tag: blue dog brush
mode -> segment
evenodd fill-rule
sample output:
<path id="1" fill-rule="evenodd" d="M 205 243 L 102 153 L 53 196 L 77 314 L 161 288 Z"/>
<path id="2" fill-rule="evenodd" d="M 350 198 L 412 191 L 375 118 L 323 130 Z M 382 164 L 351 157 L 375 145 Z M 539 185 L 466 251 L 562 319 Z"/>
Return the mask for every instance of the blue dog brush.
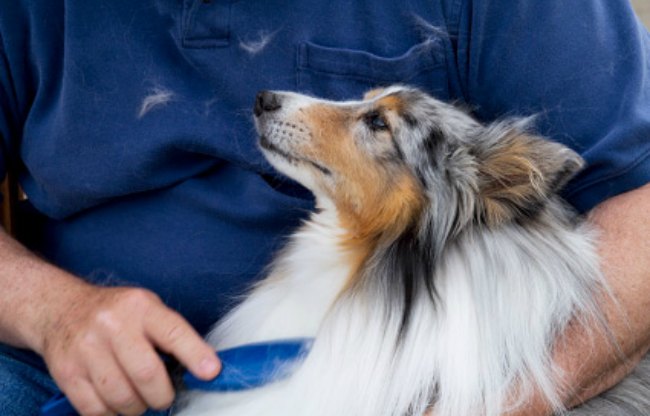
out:
<path id="1" fill-rule="evenodd" d="M 222 370 L 216 378 L 207 381 L 198 379 L 186 371 L 183 378 L 186 389 L 218 392 L 233 391 L 240 391 L 260 387 L 266 384 L 283 379 L 290 375 L 296 363 L 304 358 L 310 350 L 313 340 L 306 338 L 302 339 L 281 340 L 244 345 L 220 351 L 218 354 L 222 364 Z M 47 402 L 41 409 L 40 416 L 77 416 L 78 414 L 64 395 L 59 393 Z"/>
<path id="2" fill-rule="evenodd" d="M 185 372 L 183 379 L 186 388 L 193 390 L 212 391 L 238 391 L 250 389 L 262 386 L 271 382 L 280 380 L 290 375 L 294 367 L 292 364 L 306 356 L 312 344 L 312 339 L 296 339 L 244 345 L 218 352 L 222 365 L 222 370 L 216 378 L 206 381 L 198 379 L 189 372 Z"/>

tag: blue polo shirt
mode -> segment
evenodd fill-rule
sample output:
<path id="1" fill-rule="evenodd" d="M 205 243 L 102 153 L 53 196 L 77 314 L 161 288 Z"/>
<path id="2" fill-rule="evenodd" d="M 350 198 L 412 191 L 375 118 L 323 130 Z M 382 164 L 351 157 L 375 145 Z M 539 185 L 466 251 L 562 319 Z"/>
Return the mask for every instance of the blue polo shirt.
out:
<path id="1" fill-rule="evenodd" d="M 650 175 L 650 38 L 625 0 L 524 1 L 510 0 L 329 0 L 252 1 L 248 0 L 46 0 L 13 0 L 0 8 L 0 172 L 15 171 L 28 200 L 20 204 L 18 215 L 25 243 L 51 261 L 84 278 L 102 284 L 130 284 L 151 288 L 204 332 L 262 271 L 274 252 L 313 206 L 306 192 L 276 174 L 259 154 L 251 118 L 253 98 L 260 89 L 294 90 L 336 99 L 358 97 L 369 88 L 394 83 L 415 84 L 440 98 L 468 103 L 485 122 L 503 116 L 538 114 L 538 130 L 580 152 L 589 164 L 570 184 L 565 195 L 582 212 L 605 199 L 647 183 Z"/>

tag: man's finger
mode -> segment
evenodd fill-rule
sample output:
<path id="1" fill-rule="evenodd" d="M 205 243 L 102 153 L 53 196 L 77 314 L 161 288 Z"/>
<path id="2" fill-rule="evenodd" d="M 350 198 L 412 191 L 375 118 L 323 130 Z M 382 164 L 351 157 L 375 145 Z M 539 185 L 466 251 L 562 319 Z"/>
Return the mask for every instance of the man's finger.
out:
<path id="1" fill-rule="evenodd" d="M 68 399 L 79 414 L 84 415 L 110 416 L 115 415 L 103 401 L 90 382 L 84 379 L 78 379 L 75 382 L 68 386 L 63 386 L 62 389 Z"/>
<path id="2" fill-rule="evenodd" d="M 216 377 L 222 367 L 214 351 L 180 315 L 166 308 L 157 311 L 148 315 L 145 319 L 145 332 L 152 342 L 162 350 L 176 357 L 191 373 L 200 378 L 206 380 Z"/>
<path id="3" fill-rule="evenodd" d="M 88 363 L 88 371 L 91 382 L 104 403 L 108 405 L 110 409 L 120 414 L 127 415 L 136 415 L 141 414 L 146 410 L 146 406 L 131 384 L 112 351 L 102 348 L 98 348 L 92 355 L 92 363 Z"/>
<path id="4" fill-rule="evenodd" d="M 174 396 L 174 391 L 165 367 L 149 340 L 142 337 L 135 338 L 126 334 L 113 339 L 113 348 L 117 358 L 139 395 L 153 409 L 167 409 L 172 403 Z"/>

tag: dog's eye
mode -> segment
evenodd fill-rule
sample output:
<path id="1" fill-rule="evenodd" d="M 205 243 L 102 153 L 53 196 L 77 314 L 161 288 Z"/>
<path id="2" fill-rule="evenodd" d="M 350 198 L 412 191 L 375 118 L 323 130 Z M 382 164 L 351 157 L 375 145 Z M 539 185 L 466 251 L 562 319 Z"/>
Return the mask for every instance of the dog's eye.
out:
<path id="1" fill-rule="evenodd" d="M 388 124 L 385 118 L 377 111 L 373 111 L 366 114 L 364 118 L 366 124 L 371 130 L 375 131 L 388 130 L 389 128 Z"/>

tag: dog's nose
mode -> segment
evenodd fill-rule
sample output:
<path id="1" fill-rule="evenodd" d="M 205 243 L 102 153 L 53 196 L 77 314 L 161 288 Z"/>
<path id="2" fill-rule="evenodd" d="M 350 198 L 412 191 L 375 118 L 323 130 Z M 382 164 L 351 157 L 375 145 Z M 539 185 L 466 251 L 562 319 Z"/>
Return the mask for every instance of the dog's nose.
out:
<path id="1" fill-rule="evenodd" d="M 281 108 L 280 97 L 276 94 L 272 92 L 268 91 L 262 91 L 257 94 L 255 102 L 254 110 L 254 114 L 259 117 L 261 115 L 265 112 L 272 112 L 277 110 Z"/>

